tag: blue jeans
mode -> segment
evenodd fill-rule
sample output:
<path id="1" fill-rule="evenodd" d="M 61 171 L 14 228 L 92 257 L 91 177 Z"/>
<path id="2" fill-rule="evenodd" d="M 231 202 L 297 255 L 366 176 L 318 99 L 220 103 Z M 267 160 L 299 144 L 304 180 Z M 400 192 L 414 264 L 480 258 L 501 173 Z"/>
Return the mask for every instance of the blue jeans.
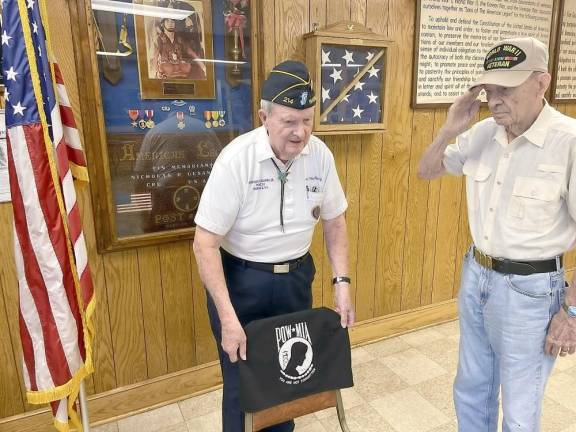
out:
<path id="1" fill-rule="evenodd" d="M 453 391 L 459 432 L 495 432 L 497 428 L 500 389 L 502 393 L 503 432 L 539 432 L 542 400 L 546 383 L 556 359 L 544 353 L 545 338 L 551 318 L 560 309 L 564 294 L 564 271 L 523 276 L 502 274 L 482 267 L 474 259 L 472 253 L 468 251 L 464 260 L 459 300 L 460 336 L 459 363 Z"/>

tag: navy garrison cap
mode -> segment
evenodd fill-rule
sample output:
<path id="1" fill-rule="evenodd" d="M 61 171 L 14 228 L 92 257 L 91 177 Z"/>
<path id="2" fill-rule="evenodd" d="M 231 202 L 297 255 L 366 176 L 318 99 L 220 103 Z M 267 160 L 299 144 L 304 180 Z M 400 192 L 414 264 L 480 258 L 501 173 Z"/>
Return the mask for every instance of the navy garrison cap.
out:
<path id="1" fill-rule="evenodd" d="M 305 109 L 315 105 L 316 102 L 309 73 L 306 65 L 298 61 L 288 60 L 276 65 L 272 70 L 263 84 L 262 93 L 262 99 L 278 104 L 297 109 Z"/>

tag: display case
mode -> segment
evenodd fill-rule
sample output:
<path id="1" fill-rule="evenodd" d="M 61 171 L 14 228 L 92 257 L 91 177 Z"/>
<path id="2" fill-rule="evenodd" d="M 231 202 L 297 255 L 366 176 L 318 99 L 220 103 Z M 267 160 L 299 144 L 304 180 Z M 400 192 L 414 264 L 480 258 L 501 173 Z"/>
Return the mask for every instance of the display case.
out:
<path id="1" fill-rule="evenodd" d="M 316 30 L 304 36 L 306 48 L 306 61 L 313 74 L 318 102 L 316 105 L 314 133 L 320 135 L 356 133 L 372 133 L 386 130 L 386 94 L 388 76 L 387 69 L 390 48 L 392 42 L 357 23 L 349 22 L 342 22 L 321 30 Z"/>
<path id="2" fill-rule="evenodd" d="M 223 147 L 237 136 L 254 128 L 255 109 L 252 104 L 255 78 L 253 41 L 256 33 L 252 1 L 246 0 L 74 0 L 71 10 L 77 17 L 75 53 L 79 85 L 81 115 L 88 155 L 93 207 L 99 250 L 106 251 L 185 238 L 193 235 L 195 215 L 202 192 L 214 162 Z"/>

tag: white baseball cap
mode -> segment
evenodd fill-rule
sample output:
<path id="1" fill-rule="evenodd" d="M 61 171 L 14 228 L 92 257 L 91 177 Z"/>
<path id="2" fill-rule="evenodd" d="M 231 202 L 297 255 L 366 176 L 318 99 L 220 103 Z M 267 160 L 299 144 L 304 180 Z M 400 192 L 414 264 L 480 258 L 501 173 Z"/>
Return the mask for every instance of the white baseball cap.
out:
<path id="1" fill-rule="evenodd" d="M 546 45 L 537 39 L 530 37 L 524 37 L 504 40 L 499 43 L 489 50 L 485 58 L 484 65 L 484 72 L 474 83 L 470 88 L 485 84 L 490 84 L 508 87 L 515 87 L 520 85 L 535 71 L 548 72 L 548 50 Z"/>

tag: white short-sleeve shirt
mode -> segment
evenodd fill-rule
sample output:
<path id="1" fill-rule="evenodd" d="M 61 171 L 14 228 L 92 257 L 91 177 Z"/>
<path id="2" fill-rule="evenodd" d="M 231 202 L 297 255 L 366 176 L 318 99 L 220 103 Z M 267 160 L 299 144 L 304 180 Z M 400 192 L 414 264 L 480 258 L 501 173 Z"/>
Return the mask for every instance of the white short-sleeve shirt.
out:
<path id="1" fill-rule="evenodd" d="M 296 258 L 305 254 L 310 248 L 314 228 L 319 218 L 332 219 L 342 214 L 347 209 L 347 202 L 336 171 L 333 155 L 324 143 L 313 135 L 308 143 L 292 163 L 285 185 L 283 216 L 284 220 L 284 232 L 281 228 L 280 219 L 281 185 L 272 157 L 281 169 L 284 165 L 275 157 L 269 142 L 266 128 L 260 127 L 236 138 L 223 149 L 216 161 L 202 195 L 194 223 L 209 231 L 224 236 L 222 247 L 233 255 L 252 261 L 263 262 L 279 262 Z"/>
<path id="2" fill-rule="evenodd" d="M 566 252 L 574 246 L 576 239 L 576 154 L 576 120 L 566 116 L 546 104 L 531 127 L 524 133 L 509 143 L 504 127 L 497 125 L 492 118 L 481 121 L 457 138 L 456 143 L 447 147 L 444 156 L 443 163 L 448 172 L 455 175 L 465 174 L 469 222 L 473 241 L 478 248 L 491 256 L 517 260 L 533 260 L 548 259 Z"/>

